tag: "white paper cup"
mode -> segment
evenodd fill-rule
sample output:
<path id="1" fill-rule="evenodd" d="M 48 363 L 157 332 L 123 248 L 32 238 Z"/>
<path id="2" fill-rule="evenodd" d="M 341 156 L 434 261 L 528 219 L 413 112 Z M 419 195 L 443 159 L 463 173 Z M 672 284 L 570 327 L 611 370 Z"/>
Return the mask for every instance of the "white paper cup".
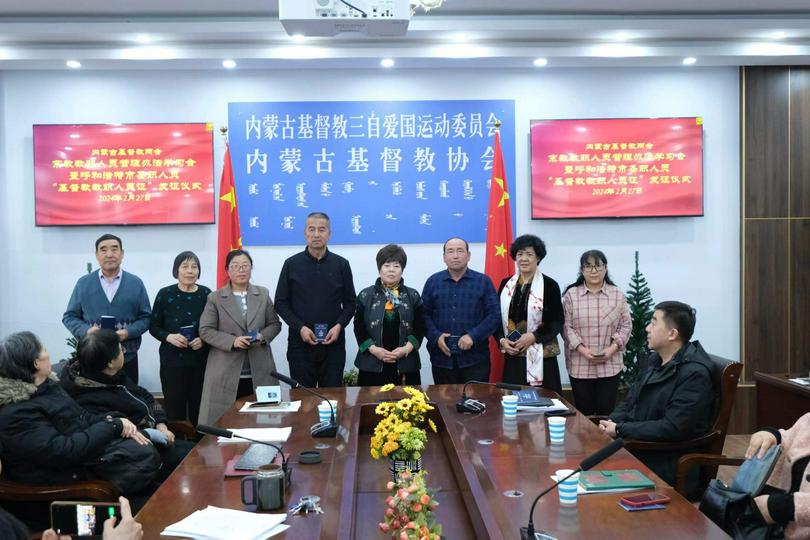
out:
<path id="1" fill-rule="evenodd" d="M 549 435 L 550 442 L 554 444 L 559 444 L 564 443 L 566 418 L 557 416 L 551 416 L 553 417 L 548 417 Z"/>
<path id="2" fill-rule="evenodd" d="M 322 422 L 329 421 L 331 417 L 332 408 L 331 410 L 330 405 L 327 401 L 323 401 L 318 405 L 319 421 Z M 329 400 L 334 408 L 336 414 L 337 410 L 337 400 Z"/>
<path id="3" fill-rule="evenodd" d="M 506 395 L 502 397 L 502 405 L 505 418 L 506 417 L 516 417 L 517 409 L 518 397 L 514 395 Z"/>
<path id="4" fill-rule="evenodd" d="M 577 489 L 579 478 L 579 473 L 578 472 L 557 486 L 561 505 L 576 505 L 577 501 Z M 558 481 L 564 478 L 573 472 L 572 470 L 568 469 L 556 470 L 556 477 Z"/>

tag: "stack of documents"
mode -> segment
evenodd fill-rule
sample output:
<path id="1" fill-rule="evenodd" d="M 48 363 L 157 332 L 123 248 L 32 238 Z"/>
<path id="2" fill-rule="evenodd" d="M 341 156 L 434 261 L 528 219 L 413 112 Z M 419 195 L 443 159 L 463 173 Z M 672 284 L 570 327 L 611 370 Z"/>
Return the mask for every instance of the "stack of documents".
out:
<path id="1" fill-rule="evenodd" d="M 300 409 L 301 401 L 288 402 L 283 402 L 276 404 L 270 404 L 264 405 L 254 402 L 246 402 L 240 410 L 239 413 L 279 413 L 296 412 Z"/>
<path id="2" fill-rule="evenodd" d="M 286 520 L 287 514 L 270 514 L 254 513 L 209 506 L 205 509 L 196 511 L 184 519 L 166 528 L 161 534 L 165 536 L 177 536 L 203 540 L 262 540 L 285 531 L 290 526 L 282 524 Z"/>
<path id="3" fill-rule="evenodd" d="M 238 435 L 255 441 L 275 443 L 282 443 L 286 442 L 290 435 L 292 427 L 286 427 L 284 428 L 258 428 L 228 429 L 234 434 L 233 438 L 218 437 L 218 444 L 239 443 L 245 443 L 246 441 L 237 437 Z"/>
<path id="4" fill-rule="evenodd" d="M 596 493 L 617 493 L 655 488 L 654 482 L 641 472 L 635 469 L 628 469 L 624 470 L 584 471 L 579 474 L 579 482 L 577 486 L 577 496 Z M 552 475 L 551 479 L 556 482 L 557 480 L 556 476 Z"/>
<path id="5" fill-rule="evenodd" d="M 518 405 L 516 410 L 521 411 L 538 412 L 543 413 L 549 411 L 567 411 L 568 409 L 559 399 L 551 398 L 552 405 L 544 406 Z"/>

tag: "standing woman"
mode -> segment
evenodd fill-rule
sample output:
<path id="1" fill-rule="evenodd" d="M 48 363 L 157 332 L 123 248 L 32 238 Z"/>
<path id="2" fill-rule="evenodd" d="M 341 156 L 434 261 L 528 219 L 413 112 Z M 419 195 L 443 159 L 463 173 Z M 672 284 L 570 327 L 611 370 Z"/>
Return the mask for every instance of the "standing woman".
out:
<path id="1" fill-rule="evenodd" d="M 614 410 L 623 360 L 623 351 L 632 330 L 632 322 L 625 296 L 614 284 L 608 274 L 606 254 L 598 250 L 589 250 L 582 254 L 580 261 L 580 271 L 576 281 L 565 289 L 563 301 L 565 323 L 563 331 L 566 362 L 577 409 L 585 415 L 608 415 Z"/>
<path id="2" fill-rule="evenodd" d="M 547 254 L 544 242 L 538 236 L 526 234 L 515 239 L 510 249 L 510 255 L 516 263 L 517 271 L 515 275 L 504 279 L 499 288 L 502 324 L 495 332 L 495 336 L 504 355 L 503 383 L 540 385 L 561 395 L 562 390 L 557 356 L 560 352 L 557 337 L 563 326 L 563 313 L 560 297 L 560 288 L 556 281 L 538 271 L 539 264 Z M 517 332 L 520 336 L 515 335 L 510 339 L 509 335 Z"/>
<path id="3" fill-rule="evenodd" d="M 161 289 L 155 299 L 149 331 L 151 335 L 161 342 L 159 350 L 160 358 L 160 378 L 165 401 L 166 414 L 169 420 L 189 420 L 193 425 L 197 423 L 208 352 L 208 348 L 199 336 L 199 323 L 210 289 L 197 283 L 201 273 L 199 258 L 192 251 L 184 251 L 175 258 L 171 273 L 179 282 Z"/>
<path id="4" fill-rule="evenodd" d="M 357 383 L 361 386 L 381 386 L 389 383 L 397 385 L 420 385 L 420 362 L 418 349 L 425 334 L 425 326 L 422 311 L 422 299 L 417 291 L 404 285 L 402 274 L 408 259 L 402 247 L 390 244 L 381 249 L 376 256 L 379 276 L 374 285 L 366 288 L 358 294 L 354 322 L 354 331 L 359 347 L 355 363 L 359 371 Z"/>
<path id="5" fill-rule="evenodd" d="M 225 264 L 229 279 L 229 283 L 209 295 L 200 323 L 200 334 L 204 342 L 211 346 L 204 380 L 199 422 L 205 424 L 214 424 L 235 401 L 243 366 L 249 370 L 254 392 L 257 386 L 279 384 L 269 374 L 276 369 L 269 343 L 280 331 L 281 325 L 267 288 L 251 284 L 252 258 L 246 250 L 232 250 L 227 256 Z"/>

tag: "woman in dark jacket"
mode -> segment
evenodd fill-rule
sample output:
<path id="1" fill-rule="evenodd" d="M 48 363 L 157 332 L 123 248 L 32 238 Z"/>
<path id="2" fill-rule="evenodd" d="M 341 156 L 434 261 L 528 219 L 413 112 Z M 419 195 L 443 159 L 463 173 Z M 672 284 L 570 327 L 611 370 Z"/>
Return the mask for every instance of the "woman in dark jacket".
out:
<path id="1" fill-rule="evenodd" d="M 126 418 L 147 434 L 156 447 L 163 462 L 159 479 L 165 479 L 184 458 L 193 447 L 193 443 L 186 441 L 175 441 L 175 435 L 167 428 L 165 411 L 155 400 L 151 392 L 133 382 L 122 369 L 124 362 L 124 353 L 116 332 L 102 329 L 83 336 L 78 345 L 76 359 L 63 371 L 62 386 L 77 403 L 91 413 L 114 411 Z"/>
<path id="2" fill-rule="evenodd" d="M 358 294 L 354 322 L 354 331 L 359 347 L 355 365 L 359 369 L 358 382 L 359 386 L 381 386 L 389 383 L 399 385 L 420 385 L 420 363 L 418 349 L 425 334 L 421 297 L 417 291 L 404 285 L 402 274 L 408 258 L 400 246 L 391 244 L 384 247 L 378 252 L 376 260 L 380 276 L 374 285 L 363 290 Z"/>
<path id="3" fill-rule="evenodd" d="M 175 258 L 171 272 L 178 282 L 161 289 L 155 298 L 149 332 L 160 341 L 160 376 L 168 420 L 188 420 L 193 424 L 197 424 L 209 347 L 199 338 L 199 322 L 211 289 L 196 283 L 202 273 L 197 255 L 189 251 L 184 251 Z"/>
<path id="4" fill-rule="evenodd" d="M 144 487 L 155 477 L 159 464 L 154 448 L 128 419 L 115 417 L 107 412 L 89 413 L 66 394 L 51 371 L 50 357 L 47 350 L 32 332 L 20 332 L 8 336 L 0 346 L 0 443 L 3 449 L 3 475 L 11 480 L 33 484 L 68 482 L 79 479 L 98 477 L 111 481 L 123 493 L 132 493 Z M 120 444 L 115 452 L 132 466 L 127 469 L 137 477 L 120 477 L 121 467 L 111 471 L 109 464 L 100 460 L 109 446 L 122 438 L 132 439 L 131 444 Z"/>
<path id="5" fill-rule="evenodd" d="M 546 255 L 546 246 L 538 236 L 527 234 L 516 238 L 510 248 L 510 256 L 516 262 L 517 270 L 515 275 L 504 279 L 500 284 L 499 295 L 501 306 L 502 325 L 493 334 L 504 354 L 503 382 L 524 385 L 540 385 L 561 395 L 562 389 L 557 357 L 560 352 L 557 336 L 563 329 L 564 318 L 559 285 L 555 280 L 539 272 L 539 265 Z"/>

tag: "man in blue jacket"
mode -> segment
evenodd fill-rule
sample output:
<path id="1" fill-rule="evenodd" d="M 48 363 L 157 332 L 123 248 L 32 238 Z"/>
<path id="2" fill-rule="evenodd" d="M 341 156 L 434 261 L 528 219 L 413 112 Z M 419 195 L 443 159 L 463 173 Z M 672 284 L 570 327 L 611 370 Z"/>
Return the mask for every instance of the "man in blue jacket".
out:
<path id="1" fill-rule="evenodd" d="M 124 349 L 125 357 L 124 371 L 137 385 L 138 379 L 138 352 L 141 342 L 141 335 L 148 330 L 151 316 L 150 302 L 144 285 L 140 278 L 121 269 L 124 252 L 121 239 L 111 234 L 104 234 L 95 243 L 97 260 L 99 264 L 99 269 L 80 278 L 75 285 L 62 320 L 66 328 L 78 339 L 99 329 L 104 316 L 115 317 L 115 328 Z"/>
<path id="2" fill-rule="evenodd" d="M 715 397 L 712 380 L 713 365 L 709 356 L 698 341 L 690 342 L 696 323 L 695 310 L 686 304 L 674 300 L 657 304 L 651 321 L 647 327 L 648 345 L 651 350 L 647 369 L 630 389 L 625 400 L 612 412 L 608 420 L 600 420 L 600 428 L 610 436 L 645 441 L 666 441 L 671 442 L 687 440 L 707 432 L 711 424 Z M 685 449 L 678 451 L 636 451 L 635 456 L 667 482 L 674 486 L 677 462 L 680 456 L 694 449 Z"/>

